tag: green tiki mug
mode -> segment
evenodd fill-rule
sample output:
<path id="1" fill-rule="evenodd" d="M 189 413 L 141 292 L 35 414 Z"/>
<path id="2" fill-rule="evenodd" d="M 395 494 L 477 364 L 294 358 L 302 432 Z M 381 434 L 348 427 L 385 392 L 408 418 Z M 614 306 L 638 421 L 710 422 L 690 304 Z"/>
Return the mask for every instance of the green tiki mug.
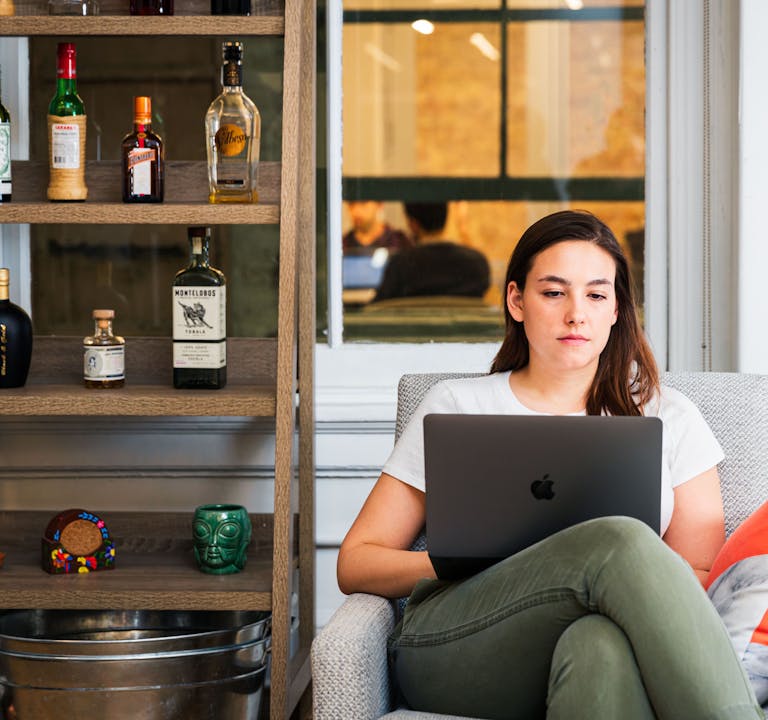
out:
<path id="1" fill-rule="evenodd" d="M 198 567 L 202 572 L 214 574 L 229 574 L 241 571 L 245 566 L 247 548 L 251 538 L 251 524 L 247 509 L 240 505 L 216 504 L 198 506 L 194 512 L 193 529 L 194 554 Z"/>

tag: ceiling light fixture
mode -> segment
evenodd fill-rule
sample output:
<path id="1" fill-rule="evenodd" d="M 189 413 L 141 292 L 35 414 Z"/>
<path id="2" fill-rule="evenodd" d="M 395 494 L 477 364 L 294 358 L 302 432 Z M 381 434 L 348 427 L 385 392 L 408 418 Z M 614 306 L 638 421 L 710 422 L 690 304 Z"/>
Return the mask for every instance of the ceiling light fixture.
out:
<path id="1" fill-rule="evenodd" d="M 482 55 L 492 61 L 498 61 L 500 58 L 500 52 L 482 33 L 476 32 L 471 35 L 469 40 L 470 44 L 477 48 Z"/>
<path id="2" fill-rule="evenodd" d="M 435 28 L 433 23 L 426 19 L 416 19 L 410 26 L 417 32 L 424 35 L 429 35 L 433 33 Z"/>

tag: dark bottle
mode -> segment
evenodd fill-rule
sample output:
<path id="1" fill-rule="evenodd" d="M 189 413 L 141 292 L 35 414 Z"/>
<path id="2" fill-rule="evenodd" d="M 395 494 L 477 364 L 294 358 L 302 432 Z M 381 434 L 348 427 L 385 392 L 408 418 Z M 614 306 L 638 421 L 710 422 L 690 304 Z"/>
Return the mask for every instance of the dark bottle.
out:
<path id="1" fill-rule="evenodd" d="M 10 202 L 12 197 L 11 164 L 11 120 L 10 115 L 0 100 L 0 201 L 5 202 Z"/>
<path id="2" fill-rule="evenodd" d="M 161 137 L 151 131 L 151 99 L 146 96 L 136 96 L 134 100 L 134 121 L 133 132 L 123 138 L 121 148 L 123 185 L 122 196 L 124 202 L 143 203 L 156 203 L 164 201 L 164 146 Z"/>
<path id="3" fill-rule="evenodd" d="M 129 9 L 131 15 L 174 15 L 174 0 L 130 0 Z"/>
<path id="4" fill-rule="evenodd" d="M 190 227 L 188 233 L 191 249 L 191 259 L 188 267 L 178 272 L 175 277 L 172 290 L 173 346 L 173 379 L 175 388 L 220 389 L 226 385 L 226 281 L 222 271 L 209 266 L 209 249 L 210 229 L 205 227 Z"/>
<path id="5" fill-rule="evenodd" d="M 0 388 L 11 388 L 24 386 L 27 378 L 31 359 L 33 337 L 31 320 L 26 312 L 20 307 L 9 301 L 9 269 L 0 267 Z"/>
<path id="6" fill-rule="evenodd" d="M 251 15 L 251 0 L 211 0 L 211 15 Z"/>

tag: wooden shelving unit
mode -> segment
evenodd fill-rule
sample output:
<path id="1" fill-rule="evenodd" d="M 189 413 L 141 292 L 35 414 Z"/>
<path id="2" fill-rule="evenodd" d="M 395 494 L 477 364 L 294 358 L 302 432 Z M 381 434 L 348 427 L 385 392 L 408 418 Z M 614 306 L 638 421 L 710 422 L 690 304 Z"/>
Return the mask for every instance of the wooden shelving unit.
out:
<path id="1" fill-rule="evenodd" d="M 240 35 L 280 36 L 284 34 L 284 20 L 282 16 L 249 16 L 245 17 L 223 16 L 214 18 L 210 16 L 178 15 L 167 17 L 134 17 L 101 15 L 92 17 L 81 17 L 20 16 L 0 17 L 0 36 L 141 36 L 160 37 L 165 36 Z"/>
<path id="2" fill-rule="evenodd" d="M 254 535 L 245 572 L 236 575 L 208 576 L 197 571 L 192 561 L 188 514 L 109 512 L 110 529 L 118 548 L 117 569 L 83 577 L 51 576 L 39 569 L 40 531 L 51 514 L 26 511 L 0 512 L 0 546 L 10 551 L 1 578 L 0 608 L 105 608 L 270 610 L 272 614 L 271 720 L 290 718 L 309 690 L 309 649 L 314 631 L 314 452 L 313 369 L 315 334 L 315 210 L 314 206 L 315 6 L 311 0 L 286 0 L 285 8 L 264 2 L 265 13 L 244 18 L 204 16 L 202 0 L 190 0 L 186 10 L 197 14 L 160 18 L 141 18 L 110 14 L 111 0 L 103 0 L 101 17 L 53 18 L 42 14 L 0 18 L 0 36 L 239 36 L 284 36 L 282 162 L 261 166 L 258 205 L 209 205 L 205 168 L 203 163 L 168 162 L 167 202 L 137 210 L 116 196 L 118 166 L 108 163 L 89 164 L 86 170 L 90 195 L 86 202 L 62 204 L 46 201 L 47 167 L 30 162 L 14 163 L 14 198 L 11 204 L 0 205 L 0 224 L 276 224 L 280 225 L 279 310 L 277 339 L 232 339 L 228 341 L 228 385 L 223 391 L 174 391 L 170 381 L 170 340 L 159 338 L 129 338 L 131 376 L 124 389 L 104 394 L 85 390 L 67 362 L 83 338 L 36 337 L 29 383 L 25 387 L 0 393 L 0 414 L 16 416 L 107 416 L 117 424 L 123 416 L 242 416 L 275 419 L 275 475 L 274 514 L 252 517 Z M 299 609 L 298 648 L 291 651 L 292 607 L 297 596 Z"/>
<path id="3" fill-rule="evenodd" d="M 114 570 L 81 576 L 69 575 L 48 575 L 40 570 L 40 530 L 50 518 L 49 512 L 0 512 L 0 526 L 9 557 L 2 572 L 3 587 L 13 594 L 12 601 L 4 598 L 3 605 L 30 608 L 48 608 L 54 593 L 57 609 L 76 609 L 235 610 L 270 610 L 272 606 L 272 545 L 273 519 L 271 515 L 251 515 L 253 534 L 245 571 L 232 576 L 202 575 L 194 565 L 189 527 L 189 515 L 184 513 L 163 513 L 156 517 L 151 514 L 131 512 L 109 512 L 109 529 L 119 549 Z"/>
<path id="4" fill-rule="evenodd" d="M 65 215 L 68 224 L 187 224 L 191 222 L 211 224 L 277 224 L 280 219 L 281 164 L 276 162 L 260 164 L 258 191 L 260 201 L 256 204 L 208 204 L 206 164 L 201 162 L 170 161 L 165 164 L 167 192 L 164 203 L 143 205 L 139 213 L 133 205 L 123 203 L 120 194 L 120 168 L 118 163 L 86 163 L 89 193 L 87 202 L 67 204 Z M 49 202 L 46 197 L 48 170 L 46 163 L 23 161 L 14 163 L 13 203 L 0 204 L 0 223 L 61 223 L 62 204 Z"/>
<path id="5" fill-rule="evenodd" d="M 130 416 L 233 416 L 274 417 L 276 409 L 275 385 L 258 385 L 229 383 L 227 387 L 218 391 L 178 391 L 166 385 L 154 384 L 131 384 L 123 388 L 111 391 L 108 397 L 99 397 L 84 389 L 68 384 L 49 383 L 43 384 L 31 383 L 25 387 L 3 392 L 1 406 L 3 415 L 37 415 L 58 416 L 65 415 Z"/>

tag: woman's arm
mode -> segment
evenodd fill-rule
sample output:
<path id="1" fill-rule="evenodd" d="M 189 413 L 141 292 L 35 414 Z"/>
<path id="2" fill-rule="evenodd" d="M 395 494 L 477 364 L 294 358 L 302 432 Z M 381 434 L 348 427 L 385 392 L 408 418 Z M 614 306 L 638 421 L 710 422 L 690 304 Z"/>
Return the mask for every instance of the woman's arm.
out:
<path id="1" fill-rule="evenodd" d="M 425 577 L 434 578 L 435 574 L 426 552 L 412 552 L 407 550 L 424 525 L 425 515 L 425 493 L 383 472 L 341 545 L 337 566 L 337 576 L 340 589 L 345 593 L 364 592 L 395 598 L 409 595 L 418 580 Z"/>
<path id="2" fill-rule="evenodd" d="M 715 557 L 725 542 L 724 517 L 718 470 L 714 467 L 709 470 L 674 488 L 674 510 L 670 525 L 664 536 L 664 541 L 690 564 L 703 584 L 706 579 Z"/>

